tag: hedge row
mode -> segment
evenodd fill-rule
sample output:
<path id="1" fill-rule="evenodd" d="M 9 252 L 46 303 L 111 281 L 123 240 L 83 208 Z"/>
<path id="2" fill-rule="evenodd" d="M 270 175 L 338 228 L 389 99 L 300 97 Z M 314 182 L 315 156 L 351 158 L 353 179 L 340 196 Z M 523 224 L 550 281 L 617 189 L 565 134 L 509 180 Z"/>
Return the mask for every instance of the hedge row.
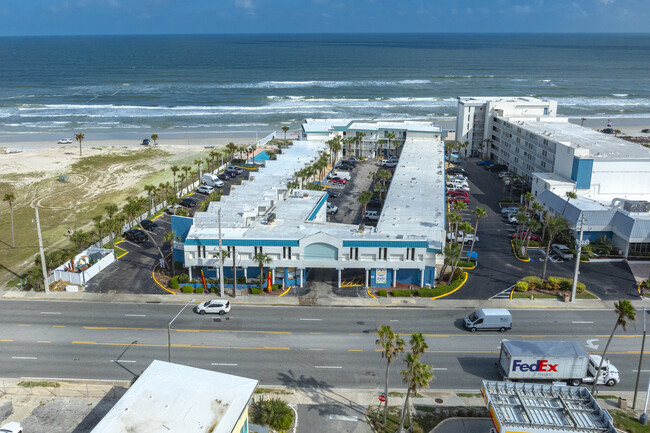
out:
<path id="1" fill-rule="evenodd" d="M 550 277 L 546 280 L 535 276 L 528 276 L 519 281 L 515 285 L 515 291 L 524 292 L 528 290 L 542 289 L 551 291 L 564 290 L 572 290 L 573 280 L 574 279 L 561 277 Z M 578 281 L 575 289 L 579 292 L 586 290 L 586 285 Z"/>
<path id="2" fill-rule="evenodd" d="M 429 297 L 429 298 L 438 296 L 445 294 L 458 288 L 464 282 L 464 273 L 460 273 L 458 278 L 453 281 L 450 285 L 440 285 L 434 288 L 403 289 L 390 291 L 390 296 L 397 297 Z M 377 290 L 377 296 L 381 297 L 385 297 L 389 296 L 389 292 L 386 290 Z"/>

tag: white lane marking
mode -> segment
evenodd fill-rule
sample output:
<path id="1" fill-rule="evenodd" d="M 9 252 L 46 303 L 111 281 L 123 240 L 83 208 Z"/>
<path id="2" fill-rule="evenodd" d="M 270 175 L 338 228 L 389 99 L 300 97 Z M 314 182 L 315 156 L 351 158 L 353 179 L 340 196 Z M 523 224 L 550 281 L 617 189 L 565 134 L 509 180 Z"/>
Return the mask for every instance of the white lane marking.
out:
<path id="1" fill-rule="evenodd" d="M 328 417 L 332 420 L 349 421 L 353 421 L 357 422 L 361 420 L 360 419 L 356 417 L 352 416 L 342 415 L 333 415 L 335 414 L 331 415 Z"/>
<path id="2" fill-rule="evenodd" d="M 146 317 L 146 315 L 140 314 L 124 314 L 125 317 Z"/>
<path id="3" fill-rule="evenodd" d="M 59 315 L 63 313 L 59 312 L 41 312 L 40 314 L 55 315 Z"/>
<path id="4" fill-rule="evenodd" d="M 138 361 L 132 360 L 111 360 L 111 362 L 120 363 L 135 363 Z"/>
<path id="5" fill-rule="evenodd" d="M 449 369 L 447 368 L 432 368 L 432 370 L 446 371 Z"/>
<path id="6" fill-rule="evenodd" d="M 342 366 L 315 366 L 315 368 L 324 369 L 342 369 Z"/>
<path id="7" fill-rule="evenodd" d="M 400 320 L 395 319 L 391 319 L 390 322 L 397 322 Z"/>
<path id="8" fill-rule="evenodd" d="M 17 356 L 19 357 L 12 357 L 12 359 L 31 360 L 35 360 L 38 358 L 36 357 L 21 357 Z"/>
<path id="9" fill-rule="evenodd" d="M 238 364 L 234 363 L 211 363 L 211 365 L 216 366 L 238 366 Z"/>
<path id="10" fill-rule="evenodd" d="M 320 321 L 323 319 L 317 318 L 301 318 L 298 320 L 303 321 Z"/>
<path id="11" fill-rule="evenodd" d="M 643 372 L 650 372 L 650 370 L 645 369 L 643 369 L 639 371 Z M 631 370 L 634 372 L 638 372 L 639 370 L 637 369 Z"/>
<path id="12" fill-rule="evenodd" d="M 595 322 L 591 321 L 572 321 L 573 324 L 592 324 Z"/>

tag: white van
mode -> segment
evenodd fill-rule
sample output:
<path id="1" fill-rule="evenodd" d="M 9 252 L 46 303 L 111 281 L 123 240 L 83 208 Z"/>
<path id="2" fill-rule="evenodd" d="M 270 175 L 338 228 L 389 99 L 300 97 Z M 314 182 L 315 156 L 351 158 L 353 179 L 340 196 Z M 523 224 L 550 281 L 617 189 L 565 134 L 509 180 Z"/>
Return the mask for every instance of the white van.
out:
<path id="1" fill-rule="evenodd" d="M 464 319 L 464 326 L 472 332 L 476 332 L 478 330 L 499 330 L 501 333 L 512 328 L 512 317 L 510 313 L 507 309 L 480 309 L 475 311 Z"/>
<path id="2" fill-rule="evenodd" d="M 206 173 L 202 175 L 201 180 L 202 183 L 215 188 L 221 188 L 224 184 L 224 182 L 218 178 L 216 174 L 210 173 Z"/>
<path id="3" fill-rule="evenodd" d="M 330 177 L 335 178 L 333 177 L 338 177 L 347 181 L 351 179 L 351 177 L 350 172 L 346 171 L 332 171 Z"/>

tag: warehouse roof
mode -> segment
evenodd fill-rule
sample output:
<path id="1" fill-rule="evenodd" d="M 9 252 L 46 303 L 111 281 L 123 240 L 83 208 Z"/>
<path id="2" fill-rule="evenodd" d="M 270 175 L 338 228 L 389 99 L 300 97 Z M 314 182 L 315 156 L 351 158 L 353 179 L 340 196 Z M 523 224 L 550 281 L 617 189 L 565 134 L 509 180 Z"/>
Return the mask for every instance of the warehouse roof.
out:
<path id="1" fill-rule="evenodd" d="M 616 433 L 611 417 L 608 412 L 601 409 L 593 397 L 586 388 L 565 386 L 489 381 L 483 381 L 481 392 L 485 400 L 490 415 L 498 433 L 513 430 L 540 433 Z"/>
<path id="2" fill-rule="evenodd" d="M 154 360 L 124 395 L 96 426 L 91 433 L 179 432 L 186 433 L 198 432 L 230 433 L 248 405 L 258 382 L 252 379 L 155 360 Z"/>

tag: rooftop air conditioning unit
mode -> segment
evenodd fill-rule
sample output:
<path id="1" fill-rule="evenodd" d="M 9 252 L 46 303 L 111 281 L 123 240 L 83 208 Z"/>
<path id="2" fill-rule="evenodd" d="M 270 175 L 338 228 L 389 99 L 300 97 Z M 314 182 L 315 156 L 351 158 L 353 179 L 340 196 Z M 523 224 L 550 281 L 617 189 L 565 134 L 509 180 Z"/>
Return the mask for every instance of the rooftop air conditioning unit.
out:
<path id="1" fill-rule="evenodd" d="M 627 211 L 633 213 L 645 213 L 650 212 L 650 202 L 646 201 L 636 201 L 626 200 L 623 205 L 623 208 Z"/>

